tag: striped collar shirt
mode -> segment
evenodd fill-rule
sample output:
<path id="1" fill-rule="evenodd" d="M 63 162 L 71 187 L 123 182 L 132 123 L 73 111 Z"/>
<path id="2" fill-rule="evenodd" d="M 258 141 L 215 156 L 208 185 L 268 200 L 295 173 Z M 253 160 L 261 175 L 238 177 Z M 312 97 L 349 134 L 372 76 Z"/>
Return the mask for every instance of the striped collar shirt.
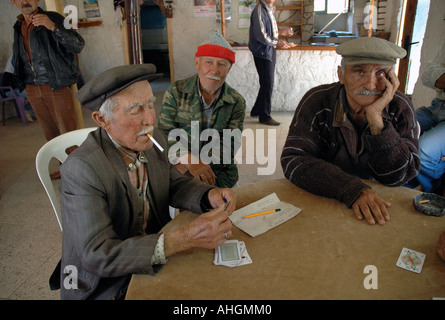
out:
<path id="1" fill-rule="evenodd" d="M 263 2 L 264 6 L 265 7 L 267 11 L 269 16 L 272 23 L 272 38 L 277 39 L 278 39 L 279 35 L 277 23 L 275 16 L 276 7 L 273 5 L 269 6 L 268 4 L 264 3 L 264 1 L 261 0 L 261 2 Z"/>

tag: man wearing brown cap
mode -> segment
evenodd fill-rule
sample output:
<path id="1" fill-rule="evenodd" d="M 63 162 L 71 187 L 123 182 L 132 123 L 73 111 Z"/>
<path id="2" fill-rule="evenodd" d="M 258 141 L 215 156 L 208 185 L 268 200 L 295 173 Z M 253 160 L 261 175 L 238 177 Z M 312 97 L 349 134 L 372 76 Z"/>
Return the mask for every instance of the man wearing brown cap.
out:
<path id="1" fill-rule="evenodd" d="M 341 201 L 353 210 L 354 215 L 359 219 L 365 218 L 369 224 L 384 224 L 390 218 L 387 208 L 391 205 L 372 190 L 362 179 L 374 179 L 388 186 L 401 186 L 417 175 L 420 167 L 420 160 L 418 154 L 418 129 L 412 104 L 408 98 L 397 90 L 399 82 L 392 68 L 398 58 L 403 58 L 406 54 L 405 50 L 383 39 L 368 37 L 346 42 L 337 47 L 337 51 L 342 57 L 342 62 L 338 69 L 339 82 L 320 86 L 312 89 L 303 97 L 295 113 L 281 157 L 282 168 L 286 178 L 298 186 L 311 192 Z"/>
<path id="2" fill-rule="evenodd" d="M 186 152 L 178 152 L 178 163 L 176 167 L 180 172 L 190 175 L 209 184 L 224 188 L 235 186 L 238 180 L 238 171 L 234 159 L 236 151 L 235 146 L 240 144 L 237 138 L 232 139 L 232 143 L 224 145 L 223 130 L 237 130 L 242 131 L 245 113 L 245 99 L 225 82 L 226 77 L 235 61 L 235 52 L 219 32 L 215 30 L 209 33 L 209 36 L 205 43 L 199 46 L 195 55 L 195 66 L 198 72 L 196 75 L 183 80 L 176 81 L 165 93 L 160 114 L 159 126 L 169 137 L 169 148 L 177 143 L 174 132 L 181 130 L 187 137 Z M 207 129 L 220 137 L 219 143 L 219 155 L 212 147 L 211 162 L 205 161 L 201 158 L 203 148 L 212 141 L 201 141 L 201 133 Z M 194 149 L 191 141 L 198 141 L 199 146 Z M 224 161 L 224 154 L 230 154 L 230 161 Z"/>
<path id="3" fill-rule="evenodd" d="M 72 153 L 61 167 L 61 184 L 60 188 L 62 213 L 63 241 L 60 280 L 62 299 L 118 299 L 124 297 L 130 276 L 136 273 L 154 274 L 153 266 L 166 263 L 167 257 L 175 253 L 195 247 L 204 248 L 214 248 L 222 244 L 231 234 L 231 223 L 227 218 L 235 207 L 235 197 L 231 189 L 213 188 L 202 182 L 179 173 L 169 162 L 165 150 L 168 141 L 162 131 L 154 128 L 155 121 L 154 98 L 149 82 L 156 77 L 154 65 L 132 65 L 113 68 L 100 74 L 88 82 L 76 95 L 83 106 L 92 110 L 92 118 L 101 127 L 89 134 L 83 144 Z M 171 220 L 169 213 L 169 205 L 190 210 L 199 213 L 209 210 L 181 229 L 160 234 L 160 229 Z"/>

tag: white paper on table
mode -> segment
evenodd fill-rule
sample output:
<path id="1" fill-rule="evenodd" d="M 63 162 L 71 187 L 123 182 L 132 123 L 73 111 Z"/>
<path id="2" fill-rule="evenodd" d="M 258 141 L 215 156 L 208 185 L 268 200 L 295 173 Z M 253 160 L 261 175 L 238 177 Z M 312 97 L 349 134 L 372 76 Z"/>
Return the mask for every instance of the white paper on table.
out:
<path id="1" fill-rule="evenodd" d="M 233 224 L 251 236 L 256 237 L 285 222 L 296 216 L 302 209 L 285 202 L 280 201 L 276 193 L 273 193 L 257 201 L 235 211 L 229 217 Z M 281 209 L 281 211 L 245 219 L 243 217 L 248 215 L 274 209 Z"/>

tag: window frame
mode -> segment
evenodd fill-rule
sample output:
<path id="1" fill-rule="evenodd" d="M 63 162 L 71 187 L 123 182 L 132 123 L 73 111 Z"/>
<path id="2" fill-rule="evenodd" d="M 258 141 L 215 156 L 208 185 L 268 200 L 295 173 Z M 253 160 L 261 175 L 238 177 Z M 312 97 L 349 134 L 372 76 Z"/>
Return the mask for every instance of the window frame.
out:
<path id="1" fill-rule="evenodd" d="M 314 13 L 317 14 L 339 14 L 337 13 L 328 13 L 327 11 L 328 5 L 328 1 L 331 1 L 329 0 L 324 0 L 325 2 L 325 7 L 324 11 L 315 11 L 315 10 L 314 8 Z M 350 12 L 351 5 L 350 4 L 350 0 L 348 0 L 346 1 L 348 6 L 347 11 L 348 12 Z"/>

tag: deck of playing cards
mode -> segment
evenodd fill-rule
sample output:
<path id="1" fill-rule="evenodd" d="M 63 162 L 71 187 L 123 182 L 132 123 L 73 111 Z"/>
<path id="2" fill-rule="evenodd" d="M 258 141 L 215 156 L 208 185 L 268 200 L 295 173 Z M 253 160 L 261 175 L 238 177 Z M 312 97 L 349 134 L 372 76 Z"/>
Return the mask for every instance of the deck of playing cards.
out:
<path id="1" fill-rule="evenodd" d="M 252 261 L 246 249 L 246 247 L 243 241 L 233 240 L 227 240 L 224 244 L 216 248 L 215 249 L 214 261 L 213 261 L 215 265 L 220 265 L 228 267 L 234 267 L 252 263 Z"/>
<path id="2" fill-rule="evenodd" d="M 422 269 L 425 259 L 426 255 L 422 253 L 406 248 L 403 248 L 399 257 L 396 264 L 397 266 L 402 268 L 416 273 L 420 273 Z"/>

